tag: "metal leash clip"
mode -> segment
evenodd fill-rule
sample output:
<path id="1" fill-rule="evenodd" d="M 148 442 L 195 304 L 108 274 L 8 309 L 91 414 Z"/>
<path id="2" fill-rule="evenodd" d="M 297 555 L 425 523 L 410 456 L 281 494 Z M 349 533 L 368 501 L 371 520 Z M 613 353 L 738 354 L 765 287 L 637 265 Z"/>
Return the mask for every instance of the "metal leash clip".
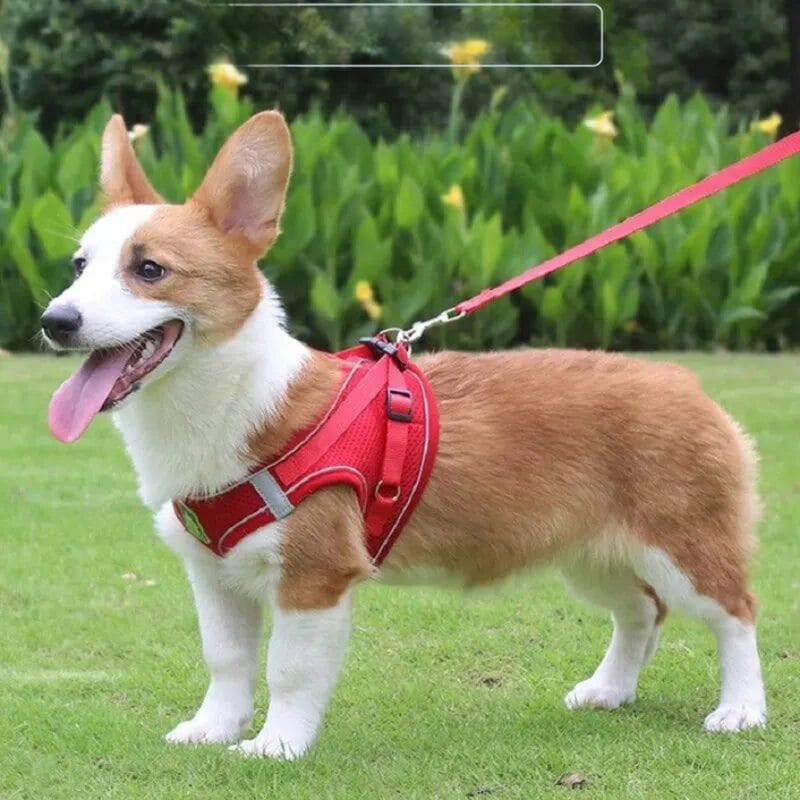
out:
<path id="1" fill-rule="evenodd" d="M 462 311 L 458 311 L 456 307 L 452 307 L 443 311 L 436 316 L 427 320 L 414 322 L 410 328 L 404 329 L 393 327 L 382 330 L 381 334 L 387 336 L 391 333 L 395 333 L 395 342 L 405 344 L 408 351 L 411 352 L 411 344 L 417 341 L 431 328 L 440 326 L 454 322 L 459 320 L 466 316 L 466 312 Z"/>

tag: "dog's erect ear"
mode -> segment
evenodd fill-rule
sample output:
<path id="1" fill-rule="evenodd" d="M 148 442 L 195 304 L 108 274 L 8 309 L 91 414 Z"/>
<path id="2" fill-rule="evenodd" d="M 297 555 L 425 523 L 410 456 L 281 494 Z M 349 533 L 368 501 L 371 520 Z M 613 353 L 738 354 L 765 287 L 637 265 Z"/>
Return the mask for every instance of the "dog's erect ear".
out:
<path id="1" fill-rule="evenodd" d="M 292 163 L 292 147 L 289 129 L 282 115 L 275 111 L 266 111 L 255 115 L 235 131 L 223 146 L 194 196 L 194 200 L 208 210 L 215 226 L 224 233 L 239 236 L 259 255 L 272 245 L 278 235 Z"/>
<path id="2" fill-rule="evenodd" d="M 137 159 L 130 142 L 122 115 L 114 114 L 106 126 L 102 139 L 100 179 L 100 186 L 104 199 L 104 207 L 106 211 L 118 205 L 139 204 L 158 204 L 164 202 L 149 182 Z"/>

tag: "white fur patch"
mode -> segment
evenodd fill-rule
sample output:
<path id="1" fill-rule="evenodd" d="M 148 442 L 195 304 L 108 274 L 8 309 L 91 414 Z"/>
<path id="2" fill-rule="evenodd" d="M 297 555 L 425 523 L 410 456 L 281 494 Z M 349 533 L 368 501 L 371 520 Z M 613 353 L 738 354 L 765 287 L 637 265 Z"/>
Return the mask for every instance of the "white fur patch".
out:
<path id="1" fill-rule="evenodd" d="M 275 593 L 280 577 L 284 523 L 279 521 L 266 526 L 246 537 L 223 558 L 214 555 L 185 530 L 175 514 L 171 502 L 166 502 L 155 516 L 156 529 L 161 539 L 191 567 L 190 571 L 213 577 L 214 581 L 228 589 L 237 592 L 263 604 Z"/>
<path id="2" fill-rule="evenodd" d="M 609 557 L 605 558 L 594 548 L 583 553 L 583 557 L 562 562 L 562 569 L 568 582 L 578 594 L 610 611 L 614 625 L 611 642 L 604 657 L 592 676 L 576 685 L 565 697 L 567 708 L 574 709 L 584 707 L 611 709 L 635 700 L 639 674 L 656 648 L 658 633 L 656 622 L 658 611 L 656 604 L 643 590 L 641 583 L 628 564 Z M 612 537 L 611 546 L 620 554 Z"/>
<path id="3" fill-rule="evenodd" d="M 264 281 L 262 298 L 251 316 L 233 336 L 219 344 L 205 345 L 184 335 L 167 363 L 172 362 L 170 371 L 146 386 L 114 414 L 115 422 L 122 433 L 139 477 L 141 497 L 155 509 L 169 499 L 213 493 L 245 476 L 254 463 L 244 455 L 248 436 L 269 422 L 282 401 L 291 382 L 299 373 L 308 355 L 308 349 L 288 334 L 283 327 L 283 311 L 271 287 Z"/>
<path id="4" fill-rule="evenodd" d="M 273 630 L 269 648 L 267 674 L 270 693 L 270 702 L 264 726 L 254 739 L 243 741 L 231 748 L 250 756 L 292 759 L 302 756 L 315 741 L 343 664 L 350 631 L 351 598 L 348 592 L 334 608 L 312 611 L 284 611 L 276 603 L 273 607 Z"/>
<path id="5" fill-rule="evenodd" d="M 208 552 L 181 528 L 170 507 L 166 506 L 158 515 L 159 530 L 168 543 L 183 554 L 195 598 L 204 656 L 211 678 L 204 700 L 193 717 L 179 724 L 165 737 L 168 742 L 176 744 L 227 743 L 238 740 L 250 723 L 254 708 L 254 696 L 258 673 L 259 649 L 262 632 L 262 598 L 249 597 L 232 582 L 224 562 Z"/>
<path id="6" fill-rule="evenodd" d="M 83 320 L 76 344 L 87 349 L 112 347 L 127 343 L 146 331 L 180 315 L 179 310 L 166 303 L 137 297 L 129 291 L 121 277 L 121 256 L 126 243 L 140 227 L 149 221 L 158 209 L 158 205 L 131 205 L 116 208 L 98 219 L 85 233 L 76 255 L 86 259 L 85 269 L 72 285 L 50 303 L 48 310 L 71 304 L 80 312 Z"/>

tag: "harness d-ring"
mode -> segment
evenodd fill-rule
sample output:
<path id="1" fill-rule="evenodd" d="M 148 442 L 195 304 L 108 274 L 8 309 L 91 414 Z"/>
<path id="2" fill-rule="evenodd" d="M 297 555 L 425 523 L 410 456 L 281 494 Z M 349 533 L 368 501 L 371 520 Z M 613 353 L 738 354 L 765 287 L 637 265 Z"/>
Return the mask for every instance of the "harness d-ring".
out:
<path id="1" fill-rule="evenodd" d="M 393 503 L 399 501 L 401 494 L 401 488 L 398 484 L 395 488 L 395 492 L 393 496 L 387 496 L 382 494 L 381 491 L 384 484 L 382 480 L 379 480 L 375 487 L 374 494 L 377 499 L 381 499 L 389 501 Z"/>

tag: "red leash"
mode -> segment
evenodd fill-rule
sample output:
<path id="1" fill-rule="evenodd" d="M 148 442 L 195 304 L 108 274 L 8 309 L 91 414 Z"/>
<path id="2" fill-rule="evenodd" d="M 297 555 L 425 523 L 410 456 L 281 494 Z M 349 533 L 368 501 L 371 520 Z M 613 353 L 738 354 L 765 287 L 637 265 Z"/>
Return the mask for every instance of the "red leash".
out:
<path id="1" fill-rule="evenodd" d="M 474 312 L 489 303 L 580 259 L 590 255 L 602 249 L 735 184 L 759 173 L 800 152 L 800 130 L 683 189 L 597 234 L 562 253 L 539 264 L 493 288 L 487 289 L 473 297 L 462 301 L 452 308 L 429 320 L 415 323 L 409 330 L 400 332 L 400 340 L 410 342 L 418 340 L 428 328 L 454 321 Z"/>

